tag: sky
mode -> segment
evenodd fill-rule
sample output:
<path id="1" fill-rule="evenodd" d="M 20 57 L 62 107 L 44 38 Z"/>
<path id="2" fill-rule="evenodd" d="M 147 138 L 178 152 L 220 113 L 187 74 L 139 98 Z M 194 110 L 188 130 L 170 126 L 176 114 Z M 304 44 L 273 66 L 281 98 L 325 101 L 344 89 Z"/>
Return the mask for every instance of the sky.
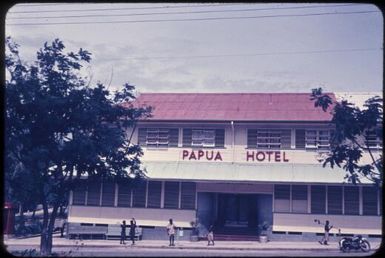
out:
<path id="1" fill-rule="evenodd" d="M 85 68 L 84 73 L 93 85 L 100 81 L 111 90 L 121 89 L 124 83 L 134 85 L 138 92 L 217 92 L 233 93 L 268 92 L 310 92 L 312 88 L 320 87 L 329 92 L 383 92 L 383 19 L 381 11 L 373 4 L 331 3 L 262 3 L 131 3 L 95 4 L 77 3 L 32 3 L 14 5 L 7 13 L 5 26 L 6 36 L 11 36 L 20 46 L 20 54 L 24 60 L 30 62 L 36 59 L 36 52 L 47 42 L 51 42 L 56 38 L 61 39 L 69 52 L 82 48 L 92 53 L 92 62 Z"/>

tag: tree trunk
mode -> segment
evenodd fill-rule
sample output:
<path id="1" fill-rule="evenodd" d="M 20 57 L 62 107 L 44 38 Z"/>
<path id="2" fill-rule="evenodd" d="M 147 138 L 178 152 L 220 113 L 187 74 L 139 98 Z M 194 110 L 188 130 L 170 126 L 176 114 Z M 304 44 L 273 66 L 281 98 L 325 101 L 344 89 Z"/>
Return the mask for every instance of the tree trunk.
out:
<path id="1" fill-rule="evenodd" d="M 41 256 L 50 256 L 52 252 L 52 230 L 48 230 L 50 229 L 47 227 L 45 228 L 43 228 L 41 237 L 40 248 L 40 252 Z"/>
<path id="2" fill-rule="evenodd" d="M 47 205 L 43 204 L 44 214 L 43 222 L 43 226 L 40 245 L 40 254 L 43 256 L 48 256 L 52 254 L 52 237 L 54 225 L 57 216 L 58 206 L 58 204 L 54 205 L 50 218 L 49 219 L 48 209 Z"/>

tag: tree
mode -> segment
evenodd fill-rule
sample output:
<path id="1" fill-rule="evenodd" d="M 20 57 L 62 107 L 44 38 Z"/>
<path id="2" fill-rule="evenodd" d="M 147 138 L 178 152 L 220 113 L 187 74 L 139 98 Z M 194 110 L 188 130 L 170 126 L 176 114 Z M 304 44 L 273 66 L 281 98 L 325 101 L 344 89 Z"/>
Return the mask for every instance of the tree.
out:
<path id="1" fill-rule="evenodd" d="M 323 166 L 329 165 L 333 168 L 335 164 L 348 172 L 345 178 L 354 184 L 361 182 L 360 178 L 364 177 L 368 179 L 378 186 L 382 186 L 383 174 L 383 158 L 382 153 L 373 153 L 368 138 L 368 134 L 372 132 L 375 136 L 377 135 L 382 137 L 383 109 L 383 99 L 378 96 L 372 97 L 365 101 L 364 108 L 361 109 L 346 100 L 337 101 L 333 101 L 329 95 L 322 93 L 322 88 L 312 89 L 311 98 L 314 102 L 315 107 L 321 107 L 326 113 L 328 106 L 332 107 L 331 111 L 332 117 L 332 122 L 335 126 L 335 130 L 330 142 L 331 148 L 324 161 Z M 371 162 L 366 164 L 361 160 L 365 153 L 369 154 Z"/>
<path id="2" fill-rule="evenodd" d="M 5 61 L 7 72 L 5 88 L 6 97 L 5 128 L 5 176 L 8 188 L 19 188 L 6 190 L 11 193 L 17 191 L 21 194 L 31 194 L 31 197 L 43 206 L 43 223 L 40 247 L 41 255 L 50 255 L 52 248 L 52 232 L 59 207 L 67 202 L 66 195 L 79 181 L 81 176 L 103 179 L 132 179 L 128 176 L 131 172 L 139 178 L 145 178 L 145 172 L 141 167 L 140 157 L 143 153 L 140 147 L 130 142 L 130 137 L 127 133 L 127 128 L 133 127 L 140 118 L 148 117 L 152 111 L 150 107 L 136 107 L 122 104 L 134 100 L 134 86 L 125 83 L 123 90 L 110 93 L 100 82 L 94 87 L 90 87 L 81 75 L 82 67 L 91 61 L 91 53 L 81 48 L 76 52 L 64 53 L 65 47 L 62 41 L 56 39 L 50 44 L 46 43 L 37 53 L 37 60 L 32 64 L 23 63 L 19 55 L 19 46 L 8 37 L 6 41 L 7 50 Z M 16 184 L 20 176 L 24 179 Z M 49 213 L 49 207 L 53 210 Z"/>

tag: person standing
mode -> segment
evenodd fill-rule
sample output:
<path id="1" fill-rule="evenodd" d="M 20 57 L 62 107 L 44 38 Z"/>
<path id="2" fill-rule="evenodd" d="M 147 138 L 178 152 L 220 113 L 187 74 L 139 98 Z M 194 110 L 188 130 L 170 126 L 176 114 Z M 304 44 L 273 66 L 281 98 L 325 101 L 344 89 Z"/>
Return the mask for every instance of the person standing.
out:
<path id="1" fill-rule="evenodd" d="M 126 238 L 126 226 L 127 228 L 126 222 L 127 221 L 123 220 L 121 226 L 121 231 L 120 244 L 125 244 L 125 242 L 124 242 Z"/>
<path id="2" fill-rule="evenodd" d="M 133 246 L 135 243 L 135 236 L 136 222 L 134 218 L 132 218 L 132 220 L 130 222 L 130 230 L 129 232 L 132 243 Z"/>
<path id="3" fill-rule="evenodd" d="M 331 225 L 330 227 L 329 222 L 330 221 L 326 220 L 324 228 L 324 235 L 321 241 L 318 242 L 321 244 L 328 245 L 329 237 L 329 232 L 333 226 Z"/>
<path id="4" fill-rule="evenodd" d="M 213 233 L 214 229 L 214 226 L 212 225 L 210 226 L 208 232 L 209 230 L 207 237 L 208 241 L 208 245 L 207 243 L 208 247 L 210 245 L 210 241 L 214 247 L 214 231 Z"/>
<path id="5" fill-rule="evenodd" d="M 169 223 L 166 228 L 168 236 L 169 236 L 169 246 L 175 246 L 174 241 L 175 237 L 176 227 L 173 223 L 173 220 L 171 219 L 169 219 Z"/>

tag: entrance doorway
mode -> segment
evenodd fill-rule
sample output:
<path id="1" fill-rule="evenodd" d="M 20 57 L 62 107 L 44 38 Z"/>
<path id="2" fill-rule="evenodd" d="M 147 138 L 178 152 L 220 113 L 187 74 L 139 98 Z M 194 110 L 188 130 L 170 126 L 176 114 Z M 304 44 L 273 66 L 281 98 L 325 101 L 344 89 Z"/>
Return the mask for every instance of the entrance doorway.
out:
<path id="1" fill-rule="evenodd" d="M 235 194 L 219 193 L 218 196 L 217 222 L 219 227 L 225 228 L 229 227 L 236 228 L 243 228 L 254 231 L 257 227 L 265 221 L 272 225 L 272 196 L 267 194 Z"/>

